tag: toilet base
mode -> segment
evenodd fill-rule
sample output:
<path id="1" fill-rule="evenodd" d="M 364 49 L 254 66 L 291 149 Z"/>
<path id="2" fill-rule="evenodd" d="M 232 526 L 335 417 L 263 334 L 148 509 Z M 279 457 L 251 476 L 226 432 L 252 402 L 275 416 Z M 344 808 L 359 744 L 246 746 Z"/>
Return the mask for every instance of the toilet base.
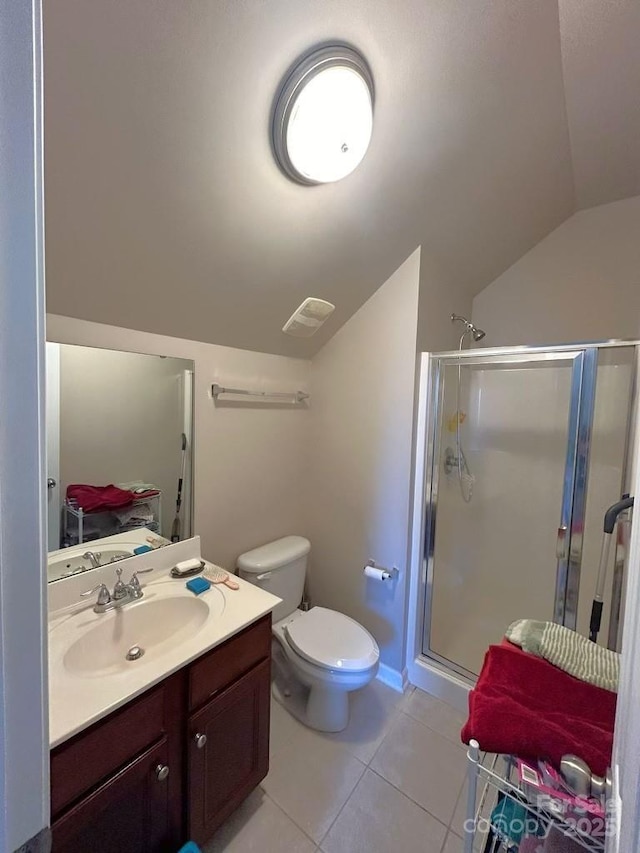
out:
<path id="1" fill-rule="evenodd" d="M 317 730 L 328 732 L 338 732 L 343 730 L 347 727 L 349 719 L 349 693 L 345 691 L 327 690 L 313 686 L 310 691 L 306 710 L 308 725 Z"/>
<path id="2" fill-rule="evenodd" d="M 272 683 L 272 697 L 293 716 L 305 725 L 316 730 L 331 733 L 342 731 L 347 727 L 349 719 L 349 705 L 348 692 L 331 692 L 315 688 L 309 688 L 299 683 L 285 687 L 275 679 Z"/>
<path id="3" fill-rule="evenodd" d="M 349 719 L 349 693 L 343 690 L 327 689 L 321 686 L 306 686 L 294 676 L 278 643 L 274 645 L 272 658 L 273 668 L 272 696 L 293 716 L 306 726 L 323 732 L 339 732 L 347 727 Z"/>

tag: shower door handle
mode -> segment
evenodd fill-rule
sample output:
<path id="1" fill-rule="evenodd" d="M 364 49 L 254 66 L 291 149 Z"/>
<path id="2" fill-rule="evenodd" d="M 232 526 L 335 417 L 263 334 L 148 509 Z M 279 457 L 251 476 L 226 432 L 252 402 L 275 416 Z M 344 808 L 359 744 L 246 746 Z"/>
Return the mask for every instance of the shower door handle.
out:
<path id="1" fill-rule="evenodd" d="M 556 547 L 556 559 L 563 561 L 567 559 L 567 539 L 568 525 L 561 525 L 558 529 Z"/>

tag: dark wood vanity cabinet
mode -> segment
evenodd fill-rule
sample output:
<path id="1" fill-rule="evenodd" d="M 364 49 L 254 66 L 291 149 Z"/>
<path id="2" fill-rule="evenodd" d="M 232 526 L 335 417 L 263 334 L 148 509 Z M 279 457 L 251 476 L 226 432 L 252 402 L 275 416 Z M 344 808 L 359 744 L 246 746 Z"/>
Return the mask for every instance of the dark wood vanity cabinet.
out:
<path id="1" fill-rule="evenodd" d="M 190 835 L 196 842 L 203 842 L 210 838 L 215 830 L 268 773 L 269 745 L 268 737 L 269 717 L 270 669 L 268 660 L 253 669 L 190 718 L 188 727 L 190 743 L 188 755 L 188 794 Z"/>
<path id="2" fill-rule="evenodd" d="M 271 619 L 266 616 L 115 712 L 51 751 L 51 798 L 53 853 L 175 853 L 188 838 L 203 844 L 268 772 L 269 736 Z"/>
<path id="3" fill-rule="evenodd" d="M 53 823 L 53 849 L 59 853 L 78 853 L 84 851 L 95 853 L 112 853 L 116 851 L 175 852 L 179 847 L 172 842 L 168 777 L 164 780 L 160 769 L 168 766 L 167 743 L 163 740 L 123 768 Z"/>

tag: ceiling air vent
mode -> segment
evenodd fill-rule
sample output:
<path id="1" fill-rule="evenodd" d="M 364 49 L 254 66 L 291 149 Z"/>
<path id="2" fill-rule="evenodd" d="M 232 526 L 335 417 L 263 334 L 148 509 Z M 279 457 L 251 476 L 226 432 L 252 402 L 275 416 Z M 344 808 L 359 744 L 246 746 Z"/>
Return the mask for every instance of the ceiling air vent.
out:
<path id="1" fill-rule="evenodd" d="M 335 310 L 335 306 L 329 302 L 318 298 L 309 297 L 300 305 L 283 326 L 282 331 L 293 336 L 300 337 L 308 337 L 314 334 L 330 315 Z"/>

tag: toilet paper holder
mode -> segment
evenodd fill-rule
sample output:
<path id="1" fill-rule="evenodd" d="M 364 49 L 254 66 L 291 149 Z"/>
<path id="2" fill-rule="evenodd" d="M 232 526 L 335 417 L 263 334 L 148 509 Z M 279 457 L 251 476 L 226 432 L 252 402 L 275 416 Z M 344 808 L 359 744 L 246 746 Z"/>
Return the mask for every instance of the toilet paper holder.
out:
<path id="1" fill-rule="evenodd" d="M 395 566 L 388 568 L 377 564 L 375 560 L 369 559 L 363 571 L 366 571 L 367 568 L 372 568 L 382 573 L 382 580 L 395 580 L 399 575 L 399 569 Z"/>

